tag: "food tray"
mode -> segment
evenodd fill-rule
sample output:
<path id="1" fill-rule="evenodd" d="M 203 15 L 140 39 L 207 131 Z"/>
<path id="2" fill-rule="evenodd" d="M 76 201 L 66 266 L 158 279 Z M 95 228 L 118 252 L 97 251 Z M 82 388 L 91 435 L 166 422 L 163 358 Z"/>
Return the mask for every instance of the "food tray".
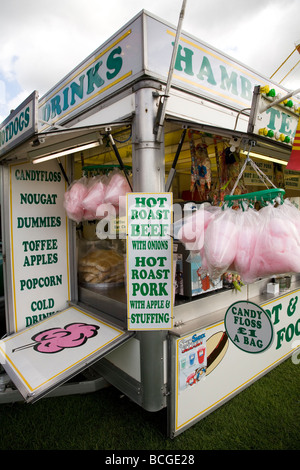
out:
<path id="1" fill-rule="evenodd" d="M 122 282 L 118 282 L 96 283 L 91 283 L 83 282 L 79 284 L 82 286 L 88 288 L 104 289 L 105 288 L 119 287 L 124 286 L 124 281 L 120 281 Z"/>

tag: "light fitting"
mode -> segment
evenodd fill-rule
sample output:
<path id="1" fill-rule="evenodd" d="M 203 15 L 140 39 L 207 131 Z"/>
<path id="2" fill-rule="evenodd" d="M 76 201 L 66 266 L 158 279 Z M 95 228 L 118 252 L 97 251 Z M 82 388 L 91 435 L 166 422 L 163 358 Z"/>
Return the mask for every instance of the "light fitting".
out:
<path id="1" fill-rule="evenodd" d="M 61 157 L 77 152 L 89 149 L 95 147 L 99 146 L 101 143 L 98 141 L 94 142 L 93 142 L 79 146 L 68 149 L 58 152 L 51 154 L 46 155 L 33 159 L 32 162 L 34 164 L 41 163 L 52 159 Z"/>
<path id="2" fill-rule="evenodd" d="M 266 156 L 251 152 L 250 151 L 249 156 L 255 158 L 262 160 L 268 161 L 281 164 L 282 165 L 287 165 L 288 163 L 289 162 L 285 161 L 271 157 Z M 249 155 L 248 154 L 247 152 L 241 151 L 240 153 L 245 156 Z"/>

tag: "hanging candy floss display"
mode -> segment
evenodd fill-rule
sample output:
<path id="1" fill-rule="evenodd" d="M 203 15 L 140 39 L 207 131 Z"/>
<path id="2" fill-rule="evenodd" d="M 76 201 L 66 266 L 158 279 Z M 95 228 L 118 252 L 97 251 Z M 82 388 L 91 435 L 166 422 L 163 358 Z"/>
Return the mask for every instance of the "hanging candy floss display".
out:
<path id="1" fill-rule="evenodd" d="M 119 170 L 114 170 L 109 176 L 107 183 L 106 191 L 102 206 L 99 206 L 96 212 L 97 218 L 103 217 L 105 213 L 110 213 L 114 212 L 117 216 L 120 213 L 125 216 L 126 212 L 126 194 L 132 191 L 126 178 Z"/>
<path id="2" fill-rule="evenodd" d="M 117 170 L 115 171 L 109 176 L 109 180 L 107 184 L 106 195 L 105 193 L 104 203 L 108 203 L 113 204 L 118 209 L 121 202 L 122 203 L 120 198 L 124 198 L 127 193 L 131 192 L 131 189 L 127 180 L 125 176 L 121 172 Z"/>
<path id="3" fill-rule="evenodd" d="M 79 180 L 73 182 L 65 193 L 64 196 L 64 207 L 66 211 L 68 217 L 78 223 L 83 219 L 84 213 L 84 209 L 82 203 L 85 197 L 87 196 L 88 192 L 87 178 L 85 176 Z"/>
<path id="4" fill-rule="evenodd" d="M 289 199 L 285 199 L 283 203 L 279 205 L 278 204 L 277 210 L 281 213 L 283 217 L 287 218 L 291 221 L 292 221 L 295 226 L 297 233 L 300 238 L 300 212 L 295 206 Z"/>
<path id="5" fill-rule="evenodd" d="M 215 216 L 220 210 L 220 208 L 212 206 L 208 208 L 201 208 L 185 218 L 179 221 L 180 227 L 177 233 L 177 237 L 185 246 L 187 250 L 199 252 L 203 248 L 204 242 L 204 238 L 206 230 L 209 224 Z"/>
<path id="6" fill-rule="evenodd" d="M 289 217 L 288 212 L 284 210 L 289 206 L 285 201 L 282 206 L 274 207 L 271 203 L 259 211 L 259 225 L 257 231 L 255 248 L 248 272 L 243 275 L 246 282 L 252 282 L 256 279 L 280 274 L 300 272 L 300 243 L 299 230 L 296 226 L 295 220 Z M 298 223 L 299 225 L 299 214 L 297 214 Z"/>
<path id="7" fill-rule="evenodd" d="M 231 270 L 240 274 L 243 280 L 246 282 L 250 272 L 251 261 L 255 255 L 255 250 L 260 217 L 258 212 L 251 208 L 246 209 L 248 210 L 239 210 L 236 217 L 237 231 L 237 246 L 236 253 Z"/>
<path id="8" fill-rule="evenodd" d="M 176 238 L 180 240 L 191 253 L 198 253 L 202 259 L 201 268 L 202 272 L 206 271 L 212 280 L 217 279 L 226 272 L 230 271 L 239 274 L 244 282 L 251 283 L 258 279 L 286 273 L 300 273 L 300 213 L 287 199 L 284 202 L 276 207 L 270 203 L 258 212 L 249 206 L 243 209 L 221 208 L 200 209 L 187 218 L 180 221 L 180 227 L 176 233 Z"/>
<path id="9" fill-rule="evenodd" d="M 239 274 L 244 282 L 251 283 L 258 279 L 289 273 L 300 273 L 300 212 L 286 199 L 282 204 L 276 207 L 271 203 L 257 211 L 251 208 L 229 212 L 225 209 L 222 216 L 214 219 L 207 229 L 204 246 L 204 260 L 206 261 L 208 270 L 212 278 L 222 274 L 228 270 Z"/>
<path id="10" fill-rule="evenodd" d="M 191 215 L 177 222 L 174 226 L 175 238 L 181 241 L 185 246 L 185 248 L 193 253 L 199 253 L 201 260 L 201 271 L 209 274 L 212 280 L 218 279 L 233 263 L 236 253 L 236 245 L 238 234 L 238 225 L 236 222 L 236 212 L 231 209 L 227 209 L 223 211 L 221 207 L 213 206 L 203 208 L 202 207 Z"/>
<path id="11" fill-rule="evenodd" d="M 224 198 L 228 203 L 223 205 L 222 209 L 205 226 L 203 217 L 200 226 L 196 222 L 196 217 L 183 226 L 178 238 L 186 245 L 187 249 L 199 251 L 202 261 L 202 270 L 206 268 L 212 280 L 218 278 L 227 271 L 238 273 L 242 278 L 243 282 L 250 283 L 258 279 L 280 274 L 300 272 L 300 213 L 291 203 L 288 199 L 283 202 L 283 190 L 278 189 L 250 158 L 251 143 L 248 154 L 237 180 L 229 196 Z M 273 188 L 251 194 L 234 195 L 237 185 L 248 163 L 252 166 L 266 186 L 268 182 Z M 249 201 L 256 201 L 258 196 L 264 207 L 257 212 L 249 205 Z M 238 209 L 233 209 L 230 201 L 238 202 Z M 187 241 L 192 242 L 192 246 L 187 247 Z"/>
<path id="12" fill-rule="evenodd" d="M 78 223 L 84 220 L 93 220 L 103 218 L 107 212 L 113 215 L 118 215 L 121 205 L 124 216 L 126 212 L 126 194 L 132 190 L 125 176 L 119 170 L 115 170 L 109 177 L 101 176 L 90 178 L 83 177 L 70 185 L 64 196 L 64 207 L 68 217 Z"/>
<path id="13" fill-rule="evenodd" d="M 225 272 L 226 272 L 233 263 L 237 252 L 238 228 L 236 221 L 237 213 L 233 209 L 228 208 L 218 214 L 209 224 L 206 231 L 204 241 L 204 251 L 205 261 L 207 264 L 209 274 L 211 279 L 217 279 Z"/>
<path id="14" fill-rule="evenodd" d="M 84 217 L 83 215 L 84 220 L 93 220 L 97 218 L 96 214 L 98 206 L 104 202 L 106 191 L 106 176 L 97 176 L 99 177 L 94 177 L 89 185 L 89 189 L 87 194 L 83 200 L 82 204 L 84 211 Z"/>

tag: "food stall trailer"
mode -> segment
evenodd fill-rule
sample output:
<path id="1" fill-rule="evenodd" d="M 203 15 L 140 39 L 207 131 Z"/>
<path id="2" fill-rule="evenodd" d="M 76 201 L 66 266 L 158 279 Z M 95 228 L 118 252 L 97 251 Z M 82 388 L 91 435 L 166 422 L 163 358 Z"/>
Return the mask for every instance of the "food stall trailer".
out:
<path id="1" fill-rule="evenodd" d="M 205 202 L 220 207 L 224 186 L 235 181 L 239 173 L 233 164 L 226 185 L 220 172 L 221 155 L 229 158 L 238 153 L 242 164 L 251 153 L 259 168 L 273 180 L 284 177 L 286 196 L 297 199 L 300 189 L 298 173 L 281 170 L 289 159 L 299 117 L 299 99 L 293 98 L 292 107 L 280 104 L 260 114 L 260 105 L 269 105 L 274 98 L 269 91 L 286 96 L 287 90 L 187 33 L 180 34 L 171 87 L 166 97 L 165 89 L 177 28 L 143 10 L 41 98 L 34 91 L 0 126 L 0 151 L 2 191 L 1 207 L 5 304 L 5 327 L 1 334 L 0 351 L 2 368 L 0 401 L 4 403 L 22 400 L 31 403 L 45 396 L 74 393 L 89 393 L 111 384 L 145 410 L 155 412 L 168 407 L 168 436 L 173 438 L 197 422 L 290 356 L 296 361 L 300 330 L 299 298 L 300 286 L 297 272 L 270 283 L 270 277 L 234 287 L 230 274 L 217 282 L 203 281 L 187 247 L 178 241 L 172 230 L 185 213 L 191 214 Z M 96 181 L 108 186 L 114 177 L 121 178 L 127 194 L 118 206 L 108 197 L 95 215 L 87 217 L 86 206 L 80 216 L 67 205 L 76 182 L 86 187 Z M 204 192 L 190 189 L 193 148 L 204 143 L 210 161 L 204 165 Z M 261 178 L 248 166 L 243 181 L 250 192 L 261 190 Z M 166 110 L 162 125 L 158 119 L 163 101 Z M 248 347 L 238 344 L 243 336 L 247 338 Z M 234 319 L 239 314 L 238 326 Z"/>

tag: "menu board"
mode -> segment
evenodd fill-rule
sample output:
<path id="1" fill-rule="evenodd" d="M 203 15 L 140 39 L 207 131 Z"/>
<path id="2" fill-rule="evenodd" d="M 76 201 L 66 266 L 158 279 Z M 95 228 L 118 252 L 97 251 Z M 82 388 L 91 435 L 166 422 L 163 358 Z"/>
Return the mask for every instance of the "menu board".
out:
<path id="1" fill-rule="evenodd" d="M 170 193 L 157 193 L 153 194 L 139 193 L 128 193 L 127 198 L 127 288 L 128 310 L 128 330 L 142 330 L 167 329 L 172 328 L 173 294 L 173 254 L 172 239 L 170 235 L 172 216 L 172 197 Z"/>
<path id="2" fill-rule="evenodd" d="M 243 177 L 244 184 L 247 186 L 265 186 L 264 179 L 260 178 L 256 171 L 254 170 L 252 166 L 248 164 L 244 172 Z M 263 173 L 265 175 L 271 180 L 273 181 L 274 176 L 274 172 L 273 163 L 269 162 L 255 161 L 255 163 Z"/>
<path id="3" fill-rule="evenodd" d="M 299 172 L 285 169 L 284 174 L 284 186 L 287 191 L 289 189 L 294 190 L 299 190 L 300 188 L 300 177 Z"/>
<path id="4" fill-rule="evenodd" d="M 7 282 L 11 283 L 12 297 L 12 307 L 10 313 L 10 325 L 14 325 L 14 331 L 28 327 L 67 307 L 70 294 L 68 247 L 68 228 L 66 215 L 63 204 L 66 182 L 55 159 L 38 165 L 26 162 L 9 165 L 9 209 L 10 261 L 11 275 Z"/>

